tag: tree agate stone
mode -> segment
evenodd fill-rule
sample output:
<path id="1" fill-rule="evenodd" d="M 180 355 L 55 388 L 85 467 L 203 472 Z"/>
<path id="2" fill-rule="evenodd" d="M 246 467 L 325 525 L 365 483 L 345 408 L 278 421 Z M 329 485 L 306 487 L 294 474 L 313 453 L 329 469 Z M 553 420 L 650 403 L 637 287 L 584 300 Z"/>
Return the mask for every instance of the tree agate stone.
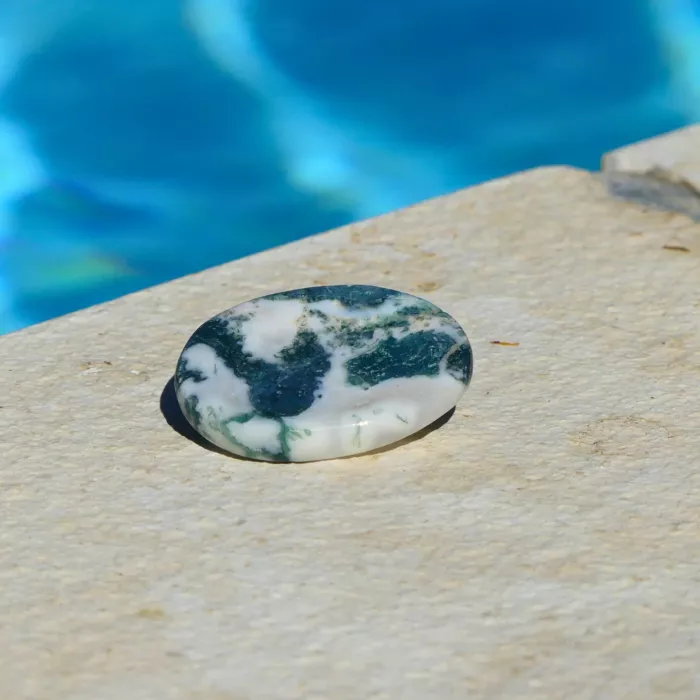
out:
<path id="1" fill-rule="evenodd" d="M 243 303 L 208 319 L 189 339 L 178 362 L 174 380 L 178 401 L 189 423 L 207 440 L 225 450 L 247 458 L 274 461 L 313 461 L 357 454 L 394 443 L 422 429 L 452 408 L 463 394 L 471 378 L 473 362 L 470 344 L 462 328 L 450 315 L 424 299 L 385 288 L 361 285 L 341 285 L 305 288 L 273 294 Z"/>

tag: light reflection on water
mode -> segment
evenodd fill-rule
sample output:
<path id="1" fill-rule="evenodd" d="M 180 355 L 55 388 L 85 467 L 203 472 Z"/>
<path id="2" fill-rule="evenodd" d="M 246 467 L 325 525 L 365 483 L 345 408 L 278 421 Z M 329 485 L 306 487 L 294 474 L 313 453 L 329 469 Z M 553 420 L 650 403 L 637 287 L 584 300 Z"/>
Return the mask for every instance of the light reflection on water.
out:
<path id="1" fill-rule="evenodd" d="M 556 162 L 594 169 L 602 152 L 694 121 L 699 64 L 695 0 L 652 3 L 653 13 L 637 0 L 568 0 L 338 0 L 143 0 L 136 5 L 91 0 L 0 0 L 0 332 L 5 332 L 282 243 L 517 170 Z"/>

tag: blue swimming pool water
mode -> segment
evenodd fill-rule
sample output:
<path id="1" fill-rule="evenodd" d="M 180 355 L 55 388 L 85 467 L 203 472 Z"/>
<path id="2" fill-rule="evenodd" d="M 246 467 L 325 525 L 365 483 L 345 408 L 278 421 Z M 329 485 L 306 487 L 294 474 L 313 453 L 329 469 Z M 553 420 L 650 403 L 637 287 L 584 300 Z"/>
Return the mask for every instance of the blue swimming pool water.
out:
<path id="1" fill-rule="evenodd" d="M 172 0 L 142 0 L 136 4 L 86 0 L 0 0 L 0 332 L 6 332 L 279 244 L 514 171 L 545 164 L 565 163 L 595 169 L 603 151 L 696 121 L 700 105 L 700 3 L 695 0 L 566 0 Z"/>

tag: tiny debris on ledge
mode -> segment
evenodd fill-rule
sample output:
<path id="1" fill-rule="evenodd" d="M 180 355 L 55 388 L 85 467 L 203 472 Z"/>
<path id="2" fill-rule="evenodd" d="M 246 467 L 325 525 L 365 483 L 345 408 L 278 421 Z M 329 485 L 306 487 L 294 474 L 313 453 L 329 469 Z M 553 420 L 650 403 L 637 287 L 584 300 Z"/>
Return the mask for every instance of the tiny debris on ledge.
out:
<path id="1" fill-rule="evenodd" d="M 687 247 L 680 245 L 666 244 L 661 247 L 665 250 L 684 253 L 689 253 L 692 251 Z"/>
<path id="2" fill-rule="evenodd" d="M 489 342 L 493 345 L 495 345 L 507 347 L 516 347 L 520 346 L 520 342 L 513 342 L 497 340 L 492 340 Z"/>

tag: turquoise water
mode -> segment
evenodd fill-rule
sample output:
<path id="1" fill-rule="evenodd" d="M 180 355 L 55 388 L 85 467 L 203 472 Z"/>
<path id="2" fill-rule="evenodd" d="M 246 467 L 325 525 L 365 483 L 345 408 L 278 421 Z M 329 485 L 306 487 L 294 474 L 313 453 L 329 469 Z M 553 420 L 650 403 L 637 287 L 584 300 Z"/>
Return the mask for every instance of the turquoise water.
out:
<path id="1" fill-rule="evenodd" d="M 142 0 L 138 4 L 83 0 L 0 0 L 0 332 L 7 332 L 229 260 L 491 178 L 538 165 L 563 163 L 595 169 L 604 151 L 697 121 L 700 108 L 700 3 L 693 0 L 566 0 L 254 0 Z"/>

